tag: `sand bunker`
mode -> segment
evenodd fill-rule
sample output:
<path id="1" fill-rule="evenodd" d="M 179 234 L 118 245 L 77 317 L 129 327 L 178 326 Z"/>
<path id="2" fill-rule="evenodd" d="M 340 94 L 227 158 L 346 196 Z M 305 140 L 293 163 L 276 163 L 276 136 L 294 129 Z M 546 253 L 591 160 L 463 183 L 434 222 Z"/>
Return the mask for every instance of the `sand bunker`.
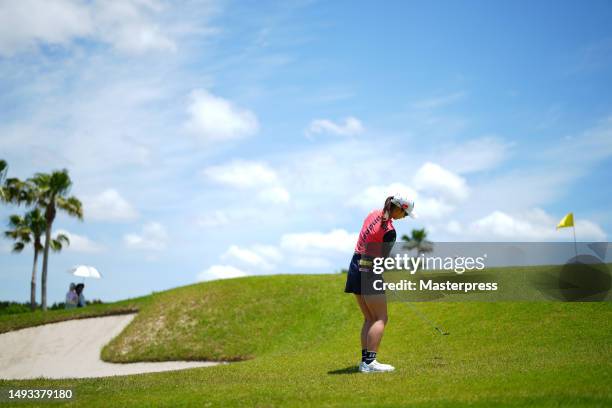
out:
<path id="1" fill-rule="evenodd" d="M 135 314 L 71 320 L 0 334 L 0 379 L 25 379 L 41 377 L 56 379 L 63 378 L 81 378 L 113 376 L 166 371 L 217 365 L 219 362 L 196 362 L 190 361 L 154 362 L 119 364 L 109 363 L 100 360 L 101 348 L 121 332 L 134 318 Z"/>

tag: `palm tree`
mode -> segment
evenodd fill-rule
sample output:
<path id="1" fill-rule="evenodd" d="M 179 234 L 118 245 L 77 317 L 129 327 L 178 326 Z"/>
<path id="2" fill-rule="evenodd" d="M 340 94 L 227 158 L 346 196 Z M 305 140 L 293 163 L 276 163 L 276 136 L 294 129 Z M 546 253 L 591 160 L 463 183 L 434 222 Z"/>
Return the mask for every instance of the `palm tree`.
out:
<path id="1" fill-rule="evenodd" d="M 406 243 L 404 247 L 409 250 L 416 249 L 417 253 L 417 256 L 426 253 L 433 251 L 433 243 L 427 239 L 427 233 L 424 228 L 419 230 L 413 229 L 410 236 L 404 234 L 401 238 Z"/>
<path id="2" fill-rule="evenodd" d="M 44 216 L 46 223 L 42 273 L 41 296 L 41 302 L 43 311 L 47 310 L 47 300 L 46 296 L 49 250 L 52 241 L 51 236 L 52 226 L 56 216 L 57 208 L 65 211 L 68 215 L 77 217 L 79 220 L 83 220 L 83 210 L 81 201 L 74 196 L 66 197 L 72 185 L 67 169 L 63 169 L 59 171 L 54 171 L 50 174 L 44 173 L 36 173 L 33 178 L 28 179 L 28 183 L 36 188 L 30 188 L 25 201 L 35 202 L 37 207 L 44 211 Z"/>
<path id="3" fill-rule="evenodd" d="M 17 178 L 9 178 L 5 180 L 2 190 L 2 194 L 5 202 L 15 204 L 19 206 L 22 204 L 31 205 L 34 199 L 33 190 L 35 187 L 26 181 L 23 181 Z"/>
<path id="4" fill-rule="evenodd" d="M 34 256 L 32 272 L 30 302 L 32 312 L 36 307 L 36 278 L 38 254 L 43 248 L 41 242 L 41 238 L 46 229 L 46 221 L 37 207 L 22 217 L 18 215 L 11 215 L 9 218 L 9 227 L 13 229 L 4 232 L 5 236 L 16 241 L 13 246 L 12 252 L 16 253 L 20 253 L 29 243 L 33 243 L 34 251 Z M 63 247 L 63 243 L 69 245 L 69 238 L 63 234 L 58 234 L 56 238 L 51 240 L 50 247 L 55 252 L 59 252 Z"/>
<path id="5" fill-rule="evenodd" d="M 8 166 L 7 162 L 4 160 L 0 159 L 0 201 L 6 201 L 5 191 L 5 187 L 1 184 L 3 184 L 7 174 Z"/>

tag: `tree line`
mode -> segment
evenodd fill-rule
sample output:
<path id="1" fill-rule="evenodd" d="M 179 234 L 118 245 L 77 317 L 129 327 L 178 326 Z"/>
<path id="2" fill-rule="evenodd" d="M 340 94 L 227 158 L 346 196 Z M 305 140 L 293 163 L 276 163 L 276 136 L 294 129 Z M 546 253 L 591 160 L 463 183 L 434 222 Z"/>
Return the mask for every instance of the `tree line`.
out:
<path id="1" fill-rule="evenodd" d="M 3 232 L 5 237 L 14 241 L 12 248 L 12 253 L 20 253 L 30 244 L 33 248 L 33 262 L 30 286 L 30 309 L 35 311 L 36 305 L 37 266 L 39 256 L 42 251 L 41 296 L 41 306 L 43 311 L 47 311 L 47 282 L 50 250 L 57 253 L 70 244 L 69 238 L 64 234 L 58 234 L 52 238 L 53 223 L 59 210 L 69 215 L 83 221 L 83 207 L 81 201 L 77 198 L 69 195 L 72 183 L 67 169 L 55 170 L 50 173 L 39 172 L 24 181 L 14 177 L 8 177 L 8 163 L 0 158 L 0 203 L 7 205 L 11 204 L 26 207 L 26 213 L 22 215 L 14 214 L 9 216 L 8 225 L 9 229 Z M 44 235 L 44 244 L 41 242 Z"/>

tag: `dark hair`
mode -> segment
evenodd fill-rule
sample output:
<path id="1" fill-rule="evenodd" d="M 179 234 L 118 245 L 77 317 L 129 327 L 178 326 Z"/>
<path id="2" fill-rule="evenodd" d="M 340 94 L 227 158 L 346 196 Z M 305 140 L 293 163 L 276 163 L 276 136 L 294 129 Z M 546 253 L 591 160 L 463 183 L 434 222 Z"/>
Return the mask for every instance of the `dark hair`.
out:
<path id="1" fill-rule="evenodd" d="M 389 196 L 385 201 L 385 203 L 383 209 L 383 219 L 386 212 L 387 214 L 387 220 L 391 218 L 391 212 L 393 208 L 393 207 L 397 207 L 391 200 L 395 197 L 393 196 Z"/>

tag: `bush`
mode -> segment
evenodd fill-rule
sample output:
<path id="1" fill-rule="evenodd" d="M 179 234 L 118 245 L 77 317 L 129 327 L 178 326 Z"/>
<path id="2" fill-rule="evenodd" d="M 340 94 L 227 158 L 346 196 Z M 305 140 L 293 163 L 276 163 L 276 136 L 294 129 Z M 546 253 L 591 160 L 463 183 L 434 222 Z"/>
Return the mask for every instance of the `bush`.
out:
<path id="1" fill-rule="evenodd" d="M 30 311 L 30 303 L 28 302 L 21 303 L 17 302 L 12 302 L 4 301 L 0 303 L 0 315 L 7 315 L 23 313 Z"/>
<path id="2" fill-rule="evenodd" d="M 65 302 L 57 302 L 59 303 L 54 303 L 47 309 L 52 310 L 64 309 L 65 307 Z"/>
<path id="3" fill-rule="evenodd" d="M 59 302 L 57 303 L 52 303 L 54 304 L 48 308 L 51 310 L 65 309 L 65 302 Z M 90 305 L 103 304 L 103 301 L 99 299 L 94 299 L 90 301 L 86 299 L 86 305 Z"/>
<path id="4" fill-rule="evenodd" d="M 0 301 L 0 315 L 10 315 L 15 314 L 26 313 L 31 311 L 29 302 L 22 302 L 24 303 L 5 301 Z M 52 310 L 57 310 L 65 308 L 65 302 L 55 302 L 47 309 Z M 86 299 L 86 305 L 95 305 L 105 303 L 99 299 L 93 299 L 90 301 Z M 40 305 L 36 303 L 36 309 L 40 309 Z"/>

